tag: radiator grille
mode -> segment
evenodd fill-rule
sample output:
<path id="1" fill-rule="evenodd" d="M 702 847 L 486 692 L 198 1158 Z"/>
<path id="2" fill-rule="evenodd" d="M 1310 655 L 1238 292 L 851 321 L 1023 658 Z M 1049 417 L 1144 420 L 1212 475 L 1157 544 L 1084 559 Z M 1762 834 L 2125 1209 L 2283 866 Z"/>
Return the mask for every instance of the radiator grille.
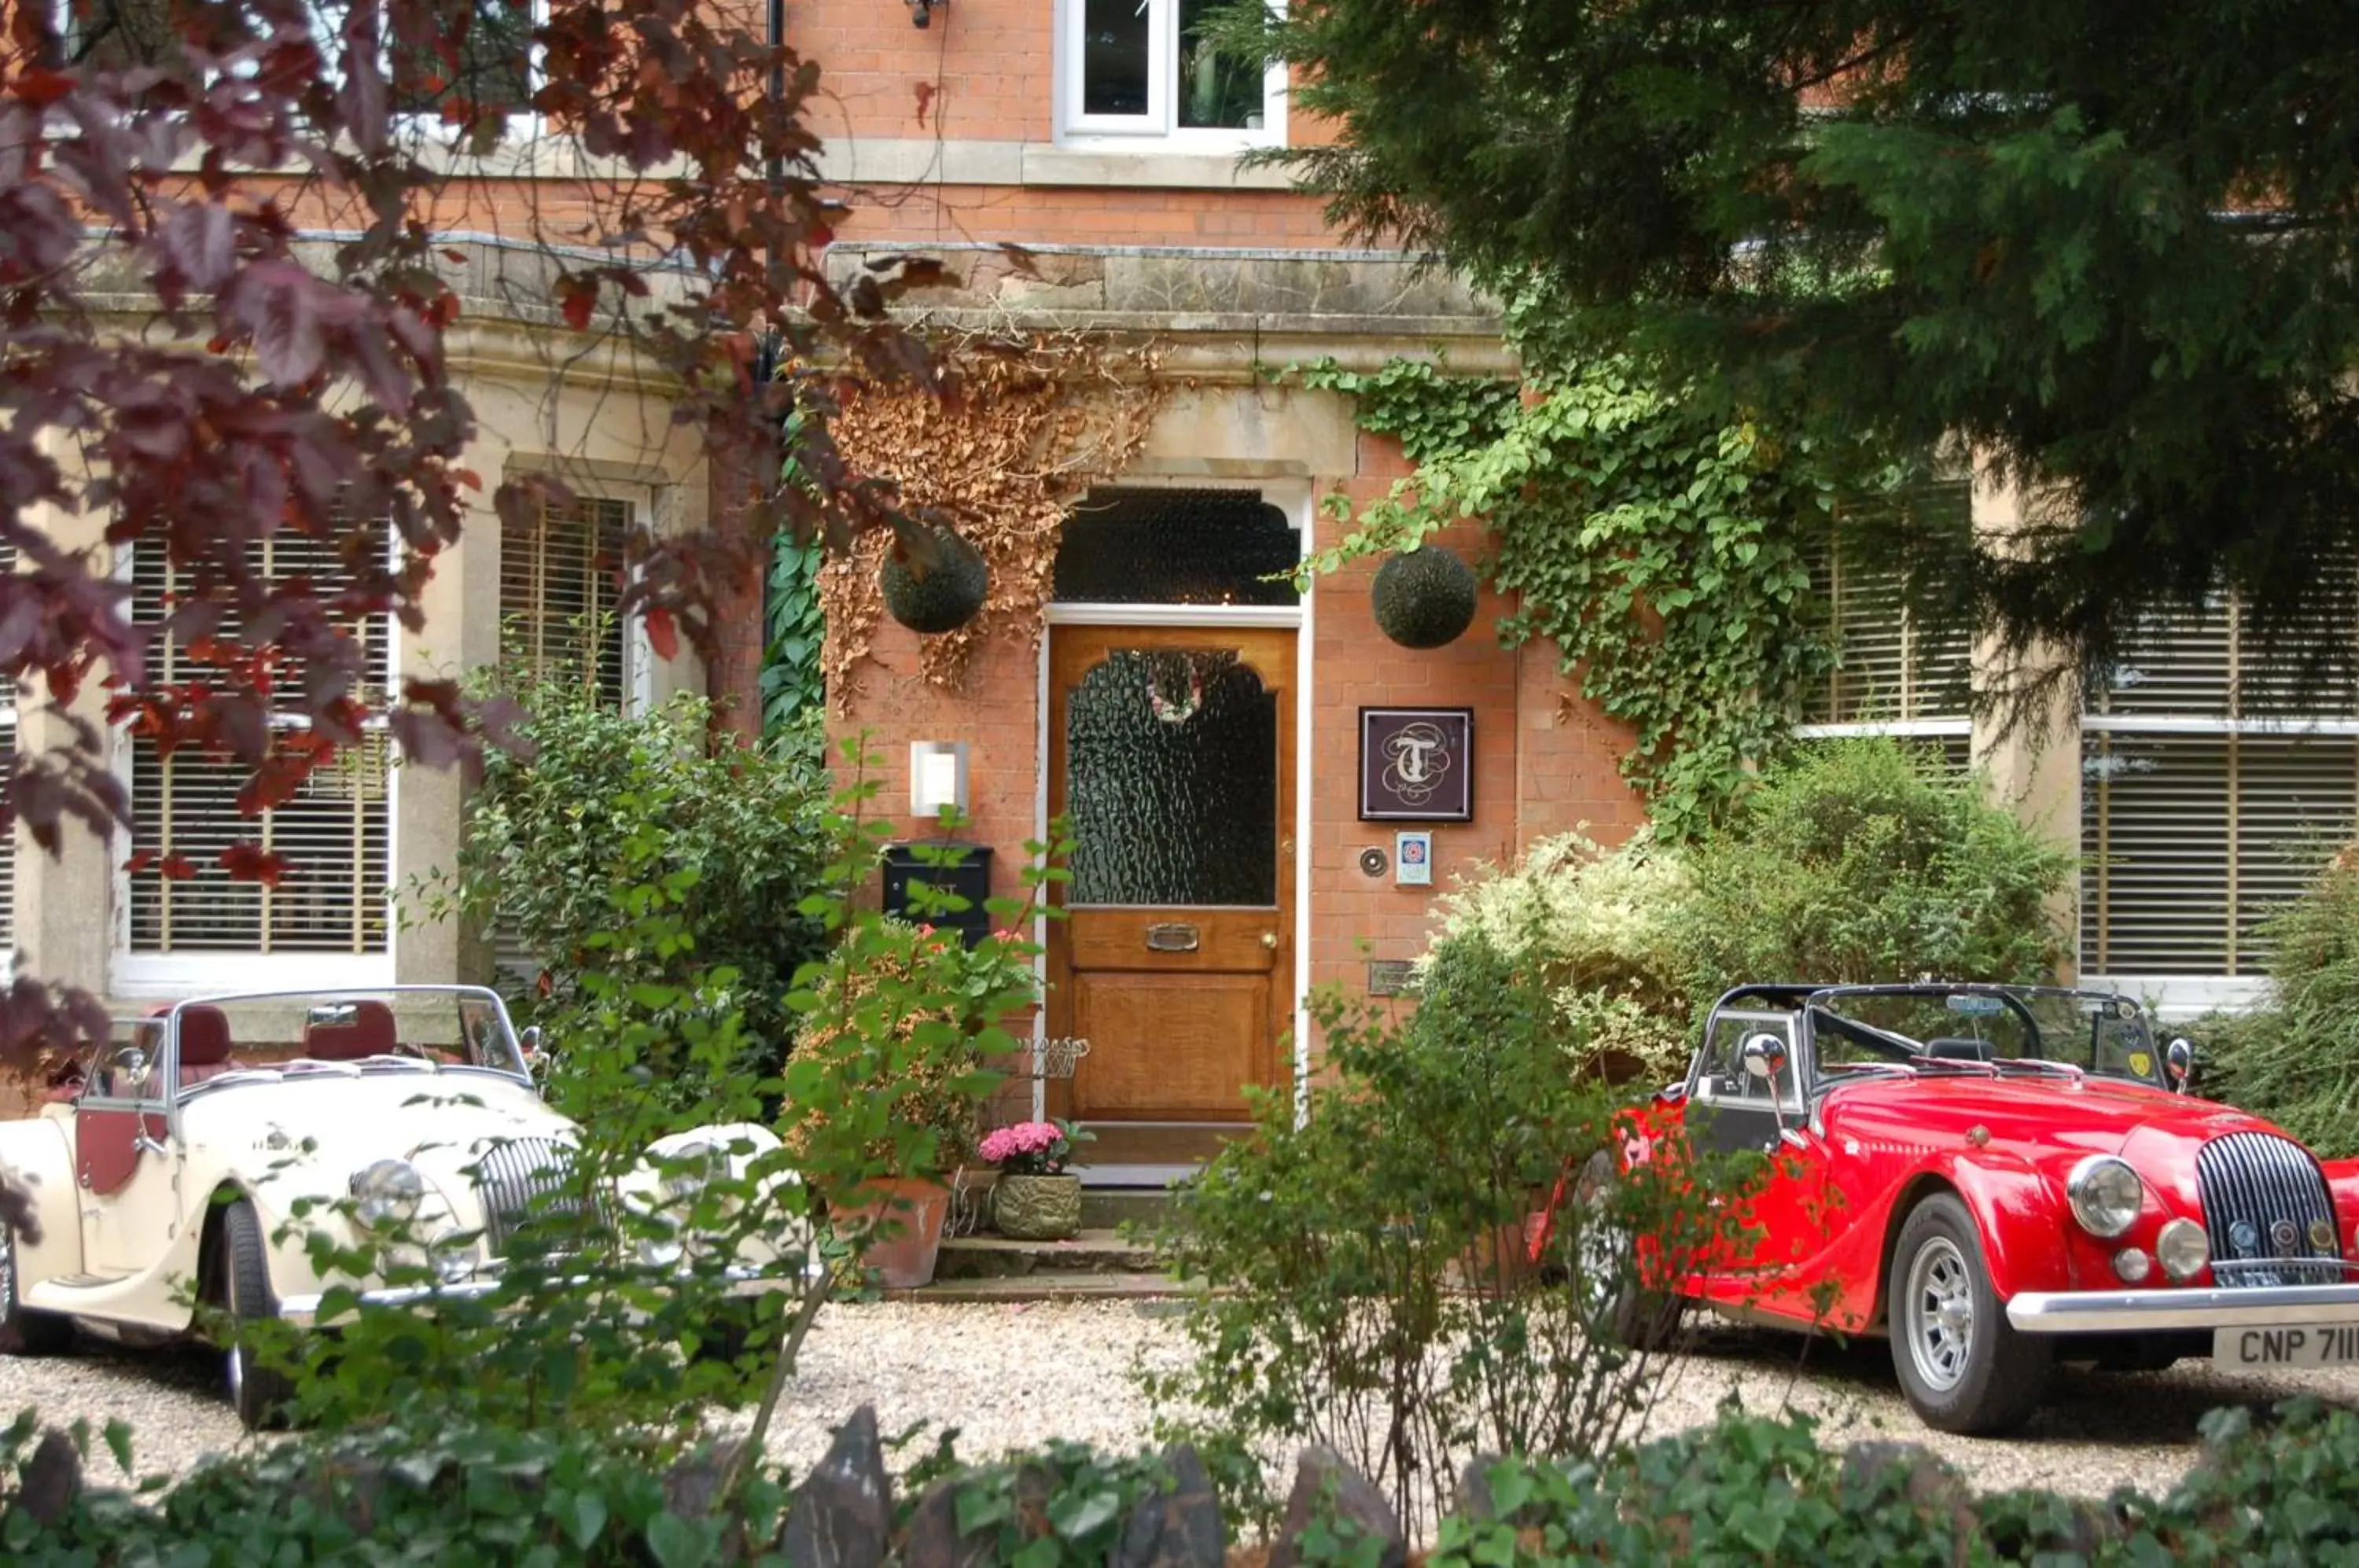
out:
<path id="1" fill-rule="evenodd" d="M 551 1138 L 521 1138 L 497 1145 L 485 1153 L 476 1170 L 476 1185 L 484 1218 L 486 1246 L 494 1256 L 503 1255 L 519 1232 L 537 1222 L 544 1225 L 557 1217 L 581 1212 L 573 1193 L 573 1150 L 566 1144 Z"/>
<path id="2" fill-rule="evenodd" d="M 2199 1189 L 2212 1249 L 2214 1279 L 2224 1287 L 2340 1282 L 2344 1274 L 2334 1208 L 2321 1171 L 2301 1145 L 2267 1133 L 2238 1133 L 2214 1139 L 2202 1148 L 2197 1160 Z"/>

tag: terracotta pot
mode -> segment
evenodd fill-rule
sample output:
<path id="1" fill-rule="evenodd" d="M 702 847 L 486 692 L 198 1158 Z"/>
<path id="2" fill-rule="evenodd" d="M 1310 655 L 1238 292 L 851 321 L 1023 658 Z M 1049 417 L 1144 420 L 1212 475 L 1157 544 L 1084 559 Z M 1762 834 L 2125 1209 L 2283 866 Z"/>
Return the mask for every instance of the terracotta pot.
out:
<path id="1" fill-rule="evenodd" d="M 1446 1277 L 1458 1288 L 1483 1295 L 1509 1295 L 1529 1283 L 1536 1271 L 1529 1258 L 1529 1232 L 1535 1216 L 1527 1215 L 1523 1222 L 1502 1225 L 1477 1239 L 1462 1255 L 1445 1265 Z"/>
<path id="2" fill-rule="evenodd" d="M 1082 1185 L 1078 1175 L 1002 1174 L 995 1196 L 994 1208 L 997 1227 L 1002 1235 L 1016 1239 L 1039 1240 L 1063 1239 L 1076 1235 L 1081 1227 Z"/>
<path id="3" fill-rule="evenodd" d="M 873 1181 L 832 1207 L 840 1225 L 847 1233 L 875 1227 L 863 1255 L 863 1263 L 877 1269 L 886 1289 L 914 1289 L 932 1281 L 951 1197 L 950 1188 L 932 1179 L 899 1178 Z"/>

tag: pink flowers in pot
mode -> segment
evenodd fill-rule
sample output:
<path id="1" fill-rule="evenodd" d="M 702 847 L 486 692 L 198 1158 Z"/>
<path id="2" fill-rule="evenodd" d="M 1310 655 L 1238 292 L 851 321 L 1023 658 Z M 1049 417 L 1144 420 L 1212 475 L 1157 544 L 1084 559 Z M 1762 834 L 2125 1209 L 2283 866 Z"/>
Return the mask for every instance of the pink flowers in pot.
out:
<path id="1" fill-rule="evenodd" d="M 998 1165 L 1004 1173 L 1018 1175 L 1054 1175 L 1062 1173 L 1078 1143 L 1087 1141 L 1092 1135 L 1078 1130 L 1064 1120 L 1022 1122 L 995 1129 L 984 1137 L 978 1150 L 983 1160 Z"/>

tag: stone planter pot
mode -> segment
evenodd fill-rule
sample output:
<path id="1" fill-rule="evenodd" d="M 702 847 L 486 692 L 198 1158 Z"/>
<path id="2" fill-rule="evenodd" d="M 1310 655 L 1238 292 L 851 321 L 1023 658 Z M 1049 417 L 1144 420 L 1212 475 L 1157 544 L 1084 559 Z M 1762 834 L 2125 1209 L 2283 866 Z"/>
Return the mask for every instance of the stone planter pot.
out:
<path id="1" fill-rule="evenodd" d="M 874 1181 L 831 1206 L 840 1226 L 850 1233 L 870 1225 L 875 1230 L 863 1256 L 863 1263 L 878 1270 L 885 1289 L 914 1289 L 932 1282 L 951 1198 L 949 1187 L 930 1179 L 899 1178 Z"/>
<path id="2" fill-rule="evenodd" d="M 1028 1240 L 1049 1240 L 1071 1237 L 1081 1229 L 1082 1187 L 1079 1176 L 1013 1174 L 1002 1174 L 993 1201 L 997 1230 L 1007 1237 Z"/>

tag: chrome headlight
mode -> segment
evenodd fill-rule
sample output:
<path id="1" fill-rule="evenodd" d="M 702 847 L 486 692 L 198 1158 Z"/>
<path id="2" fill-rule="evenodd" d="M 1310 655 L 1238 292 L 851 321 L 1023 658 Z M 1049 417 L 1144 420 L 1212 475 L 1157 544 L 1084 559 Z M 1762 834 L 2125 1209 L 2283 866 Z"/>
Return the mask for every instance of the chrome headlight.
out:
<path id="1" fill-rule="evenodd" d="M 2077 1163 L 2066 1182 L 2066 1193 L 2076 1221 L 2093 1236 L 2109 1239 L 2123 1236 L 2136 1221 L 2143 1204 L 2143 1185 L 2134 1170 L 2124 1160 L 2110 1155 L 2093 1155 Z"/>
<path id="2" fill-rule="evenodd" d="M 2162 1226 L 2156 1242 L 2156 1255 L 2166 1273 L 2175 1281 L 2183 1283 L 2191 1279 L 2208 1265 L 2210 1254 L 2208 1237 L 2201 1225 L 2193 1220 L 2182 1217 L 2171 1220 Z"/>
<path id="3" fill-rule="evenodd" d="M 430 1244 L 428 1248 L 430 1265 L 440 1280 L 446 1284 L 456 1283 L 465 1279 L 475 1272 L 477 1264 L 475 1246 L 473 1241 L 447 1237 Z"/>
<path id="4" fill-rule="evenodd" d="M 375 1229 L 407 1224 L 415 1219 L 425 1195 L 425 1183 L 414 1166 L 402 1160 L 382 1160 L 355 1173 L 351 1180 L 351 1193 L 356 1201 L 356 1213 L 362 1223 Z"/>
<path id="5" fill-rule="evenodd" d="M 673 1201 L 690 1200 L 701 1192 L 717 1176 L 725 1174 L 728 1165 L 726 1153 L 708 1141 L 692 1141 L 683 1145 L 666 1157 L 664 1163 L 669 1168 L 659 1182 L 665 1197 Z"/>

